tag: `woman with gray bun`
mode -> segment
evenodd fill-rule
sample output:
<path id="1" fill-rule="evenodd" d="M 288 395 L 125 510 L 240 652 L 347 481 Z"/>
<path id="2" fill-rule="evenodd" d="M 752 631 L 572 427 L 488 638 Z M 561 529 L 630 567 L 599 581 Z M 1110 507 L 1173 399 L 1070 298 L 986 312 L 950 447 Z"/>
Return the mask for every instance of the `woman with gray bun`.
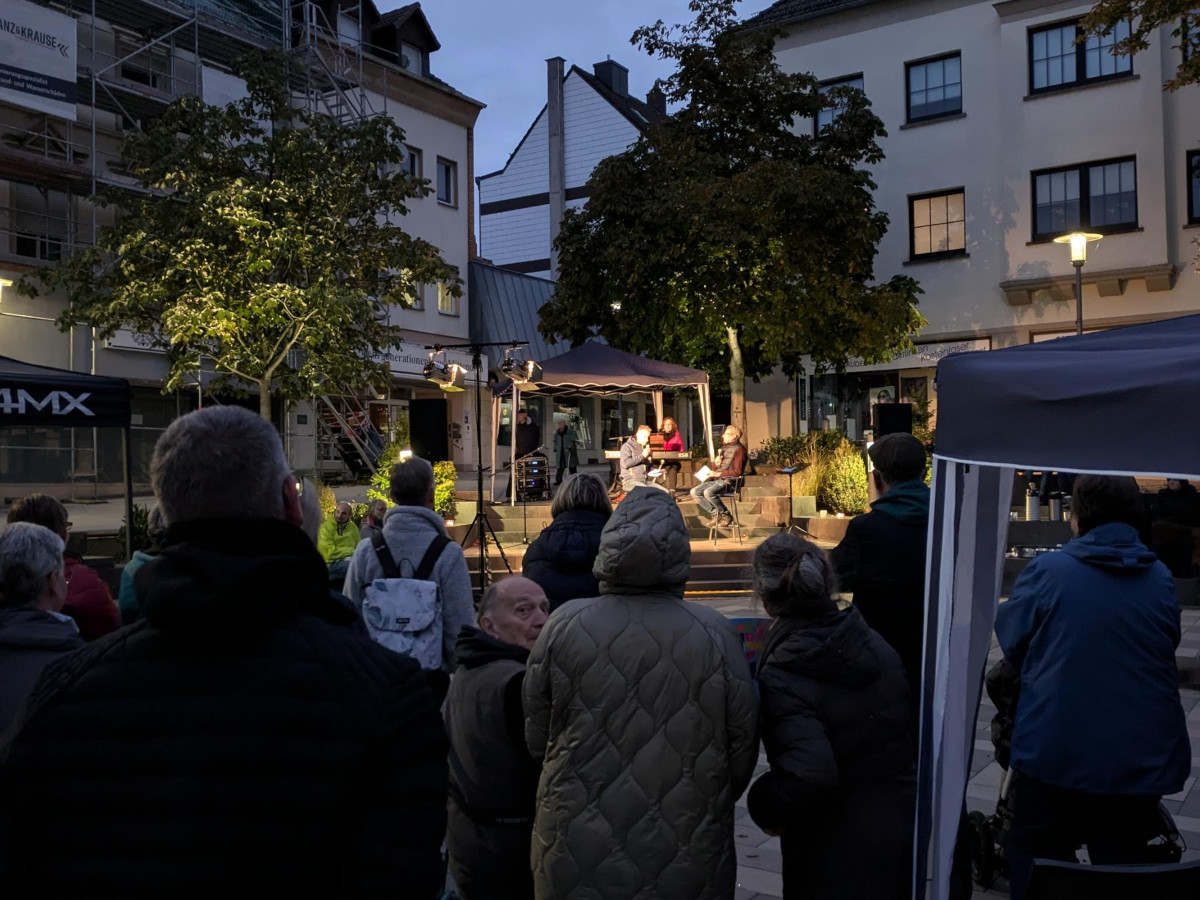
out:
<path id="1" fill-rule="evenodd" d="M 771 768 L 749 789 L 748 806 L 752 818 L 766 833 L 781 836 L 784 897 L 811 900 L 898 900 L 911 896 L 912 827 L 915 805 L 911 720 L 908 708 L 908 684 L 898 655 L 852 607 L 841 609 L 834 598 L 834 573 L 824 550 L 796 536 L 782 533 L 765 541 L 754 554 L 755 591 L 773 620 L 759 666 L 762 735 Z"/>

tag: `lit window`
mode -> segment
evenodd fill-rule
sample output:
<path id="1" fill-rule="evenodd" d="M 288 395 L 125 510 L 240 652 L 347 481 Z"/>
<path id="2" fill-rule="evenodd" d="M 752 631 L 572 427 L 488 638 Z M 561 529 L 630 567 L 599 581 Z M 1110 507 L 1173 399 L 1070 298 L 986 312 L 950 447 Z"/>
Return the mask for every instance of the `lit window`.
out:
<path id="1" fill-rule="evenodd" d="M 910 198 L 910 256 L 915 259 L 965 254 L 965 193 L 961 189 Z"/>
<path id="2" fill-rule="evenodd" d="M 956 114 L 962 112 L 961 55 L 956 53 L 939 58 L 907 65 L 907 109 L 909 122 Z"/>
<path id="3" fill-rule="evenodd" d="M 438 312 L 447 315 L 453 315 L 457 316 L 459 314 L 458 303 L 458 298 L 453 293 L 449 284 L 445 283 L 438 283 Z"/>

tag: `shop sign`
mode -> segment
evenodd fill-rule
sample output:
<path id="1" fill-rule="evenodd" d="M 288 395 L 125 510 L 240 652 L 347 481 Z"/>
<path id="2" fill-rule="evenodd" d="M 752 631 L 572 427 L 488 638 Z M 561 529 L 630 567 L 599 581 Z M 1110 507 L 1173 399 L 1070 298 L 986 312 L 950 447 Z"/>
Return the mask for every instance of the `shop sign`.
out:
<path id="1" fill-rule="evenodd" d="M 431 351 L 426 349 L 424 344 L 402 343 L 371 357 L 376 362 L 387 364 L 393 375 L 400 376 L 414 376 L 422 379 L 424 367 L 429 361 Z M 471 355 L 460 351 L 446 350 L 445 355 L 447 362 L 460 364 L 468 373 L 473 373 Z M 469 374 L 468 379 L 474 376 Z"/>
<path id="2" fill-rule="evenodd" d="M 913 350 L 900 354 L 888 362 L 868 365 L 860 358 L 849 360 L 845 367 L 845 372 L 863 372 L 936 367 L 939 361 L 947 356 L 959 353 L 991 350 L 990 337 L 957 341 L 916 345 Z"/>
<path id="3" fill-rule="evenodd" d="M 160 335 L 134 332 L 127 329 L 118 329 L 105 343 L 106 347 L 111 349 L 148 352 L 161 354 L 166 352 L 165 339 Z"/>

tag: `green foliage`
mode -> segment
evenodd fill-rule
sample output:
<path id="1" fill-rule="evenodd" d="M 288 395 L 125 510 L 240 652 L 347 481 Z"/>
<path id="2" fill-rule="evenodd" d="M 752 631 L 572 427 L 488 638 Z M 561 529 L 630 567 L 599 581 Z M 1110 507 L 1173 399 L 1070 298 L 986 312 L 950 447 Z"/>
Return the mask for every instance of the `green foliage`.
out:
<path id="1" fill-rule="evenodd" d="M 801 370 L 801 355 L 811 354 L 818 368 L 837 368 L 853 357 L 880 363 L 910 345 L 909 336 L 924 324 L 914 305 L 920 287 L 907 275 L 877 281 L 873 262 L 889 218 L 875 207 L 869 167 L 882 161 L 883 126 L 861 91 L 842 87 L 823 94 L 814 75 L 783 73 L 774 56 L 775 31 L 739 29 L 734 0 L 694 0 L 695 22 L 672 28 L 659 23 L 639 29 L 632 40 L 646 52 L 676 63 L 676 71 L 662 85 L 669 100 L 682 107 L 668 119 L 652 124 L 629 150 L 603 160 L 590 176 L 588 204 L 567 212 L 557 242 L 561 270 L 554 297 L 541 308 L 540 330 L 549 339 L 579 343 L 597 331 L 615 347 L 701 368 L 728 371 L 735 424 L 744 425 L 744 378 L 766 376 L 779 361 L 789 376 Z M 841 112 L 819 138 L 794 124 L 836 104 Z"/>
<path id="2" fill-rule="evenodd" d="M 452 461 L 443 461 L 434 464 L 435 490 L 435 511 L 445 519 L 455 519 L 457 515 L 457 510 L 455 494 L 455 487 L 457 479 L 457 469 Z"/>
<path id="3" fill-rule="evenodd" d="M 318 502 L 321 511 L 322 521 L 333 514 L 336 508 L 337 502 L 335 494 L 331 487 L 318 480 L 314 479 L 317 492 Z"/>
<path id="4" fill-rule="evenodd" d="M 389 508 L 395 505 L 390 498 L 390 476 L 391 470 L 398 461 L 400 450 L 409 448 L 408 423 L 405 417 L 403 434 L 399 433 L 397 439 L 385 447 L 377 464 L 376 471 L 372 477 L 367 493 L 369 500 L 383 500 Z"/>
<path id="5" fill-rule="evenodd" d="M 148 520 L 149 516 L 148 508 L 134 504 L 133 509 L 132 546 L 133 551 L 150 549 L 152 542 L 150 537 Z M 123 549 L 126 543 L 127 520 L 123 520 L 122 526 L 117 530 L 117 541 Z"/>
<path id="6" fill-rule="evenodd" d="M 361 526 L 365 520 L 367 515 L 369 504 L 367 503 L 357 502 L 352 504 L 352 519 L 356 525 Z"/>
<path id="7" fill-rule="evenodd" d="M 21 290 L 36 296 L 38 285 L 64 291 L 69 300 L 58 327 L 93 326 L 103 338 L 122 328 L 157 335 L 172 365 L 163 392 L 178 388 L 206 357 L 219 375 L 211 389 L 238 392 L 257 385 L 262 415 L 269 419 L 271 391 L 291 400 L 310 397 L 331 385 L 382 384 L 389 376 L 386 364 L 373 362 L 371 356 L 399 342 L 400 329 L 389 324 L 389 306 L 410 306 L 418 284 L 445 282 L 460 293 L 457 272 L 432 244 L 409 235 L 397 224 L 411 200 L 432 193 L 427 182 L 406 175 L 404 133 L 387 115 L 345 123 L 293 106 L 289 84 L 290 60 L 281 53 L 260 53 L 241 61 L 249 96 L 228 106 L 210 106 L 194 95 L 178 99 L 143 132 L 131 132 L 122 149 L 123 165 L 139 179 L 138 190 L 111 189 L 95 199 L 100 205 L 117 207 L 116 222 L 101 229 L 96 243 L 53 268 L 40 270 L 21 281 Z"/>
<path id="8" fill-rule="evenodd" d="M 706 459 L 708 456 L 708 450 L 706 445 L 702 443 L 698 443 L 692 445 L 689 449 L 689 455 L 691 459 Z"/>
<path id="9" fill-rule="evenodd" d="M 804 434 L 785 437 L 774 437 L 763 442 L 762 451 L 766 464 L 784 467 L 807 464 L 805 468 L 792 476 L 792 490 L 795 496 L 818 496 L 831 461 L 837 450 L 845 441 L 844 433 L 840 430 L 826 431 L 811 431 Z"/>
<path id="10" fill-rule="evenodd" d="M 866 470 L 861 454 L 857 447 L 844 439 L 828 461 L 818 496 L 818 504 L 834 513 L 857 514 L 864 510 L 868 502 L 868 486 Z"/>
<path id="11" fill-rule="evenodd" d="M 1111 35 L 1118 24 L 1132 21 L 1133 25 L 1129 37 L 1117 43 L 1112 49 L 1117 54 L 1129 54 L 1148 49 L 1151 36 L 1157 34 L 1162 26 L 1174 26 L 1170 32 L 1179 63 L 1172 78 L 1165 83 L 1164 88 L 1171 91 L 1200 82 L 1200 35 L 1197 9 L 1193 0 L 1100 0 L 1081 22 L 1084 35 L 1081 39 Z"/>

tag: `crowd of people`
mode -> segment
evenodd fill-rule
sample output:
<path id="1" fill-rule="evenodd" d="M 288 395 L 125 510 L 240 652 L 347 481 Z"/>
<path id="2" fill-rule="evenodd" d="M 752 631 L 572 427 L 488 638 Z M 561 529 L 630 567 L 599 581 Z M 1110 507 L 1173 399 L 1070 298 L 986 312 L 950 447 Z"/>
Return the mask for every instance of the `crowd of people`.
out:
<path id="1" fill-rule="evenodd" d="M 785 898 L 897 900 L 911 895 L 925 549 L 929 507 L 924 448 L 910 435 L 887 435 L 869 448 L 878 499 L 831 554 L 792 533 L 767 538 L 753 553 L 753 591 L 773 622 L 753 676 L 736 630 L 720 612 L 683 598 L 692 562 L 687 527 L 672 493 L 635 482 L 614 510 L 603 484 L 589 473 L 568 473 L 554 498 L 552 522 L 529 548 L 522 573 L 491 584 L 475 605 L 464 555 L 434 511 L 434 474 L 428 461 L 408 456 L 390 471 L 390 498 L 356 527 L 341 506 L 323 523 L 313 484 L 290 473 L 273 426 L 241 408 L 213 407 L 181 417 L 162 434 L 152 457 L 152 547 L 127 565 L 119 606 L 97 575 L 66 550 L 70 524 L 61 502 L 37 494 L 12 505 L 0 547 L 0 881 L 16 895 L 205 894 L 237 886 L 257 895 L 440 897 L 449 875 L 464 900 L 576 897 L 732 898 L 736 887 L 735 802 L 745 793 L 752 820 L 780 840 Z M 1120 860 L 1132 852 L 1124 825 L 1186 779 L 1191 757 L 1173 664 L 1181 617 L 1169 573 L 1140 540 L 1141 498 L 1132 480 L 1085 475 L 1073 485 L 1074 542 L 1031 563 L 1001 608 L 996 631 L 1020 689 L 1008 762 L 1017 773 L 1011 848 L 1014 898 L 1023 897 L 1033 859 L 1095 842 L 1100 858 Z M 723 482 L 743 475 L 746 448 L 729 428 L 713 473 Z M 953 897 L 970 896 L 969 866 L 957 865 Z M 721 490 L 699 493 L 719 519 Z M 754 779 L 761 743 L 769 768 Z"/>

